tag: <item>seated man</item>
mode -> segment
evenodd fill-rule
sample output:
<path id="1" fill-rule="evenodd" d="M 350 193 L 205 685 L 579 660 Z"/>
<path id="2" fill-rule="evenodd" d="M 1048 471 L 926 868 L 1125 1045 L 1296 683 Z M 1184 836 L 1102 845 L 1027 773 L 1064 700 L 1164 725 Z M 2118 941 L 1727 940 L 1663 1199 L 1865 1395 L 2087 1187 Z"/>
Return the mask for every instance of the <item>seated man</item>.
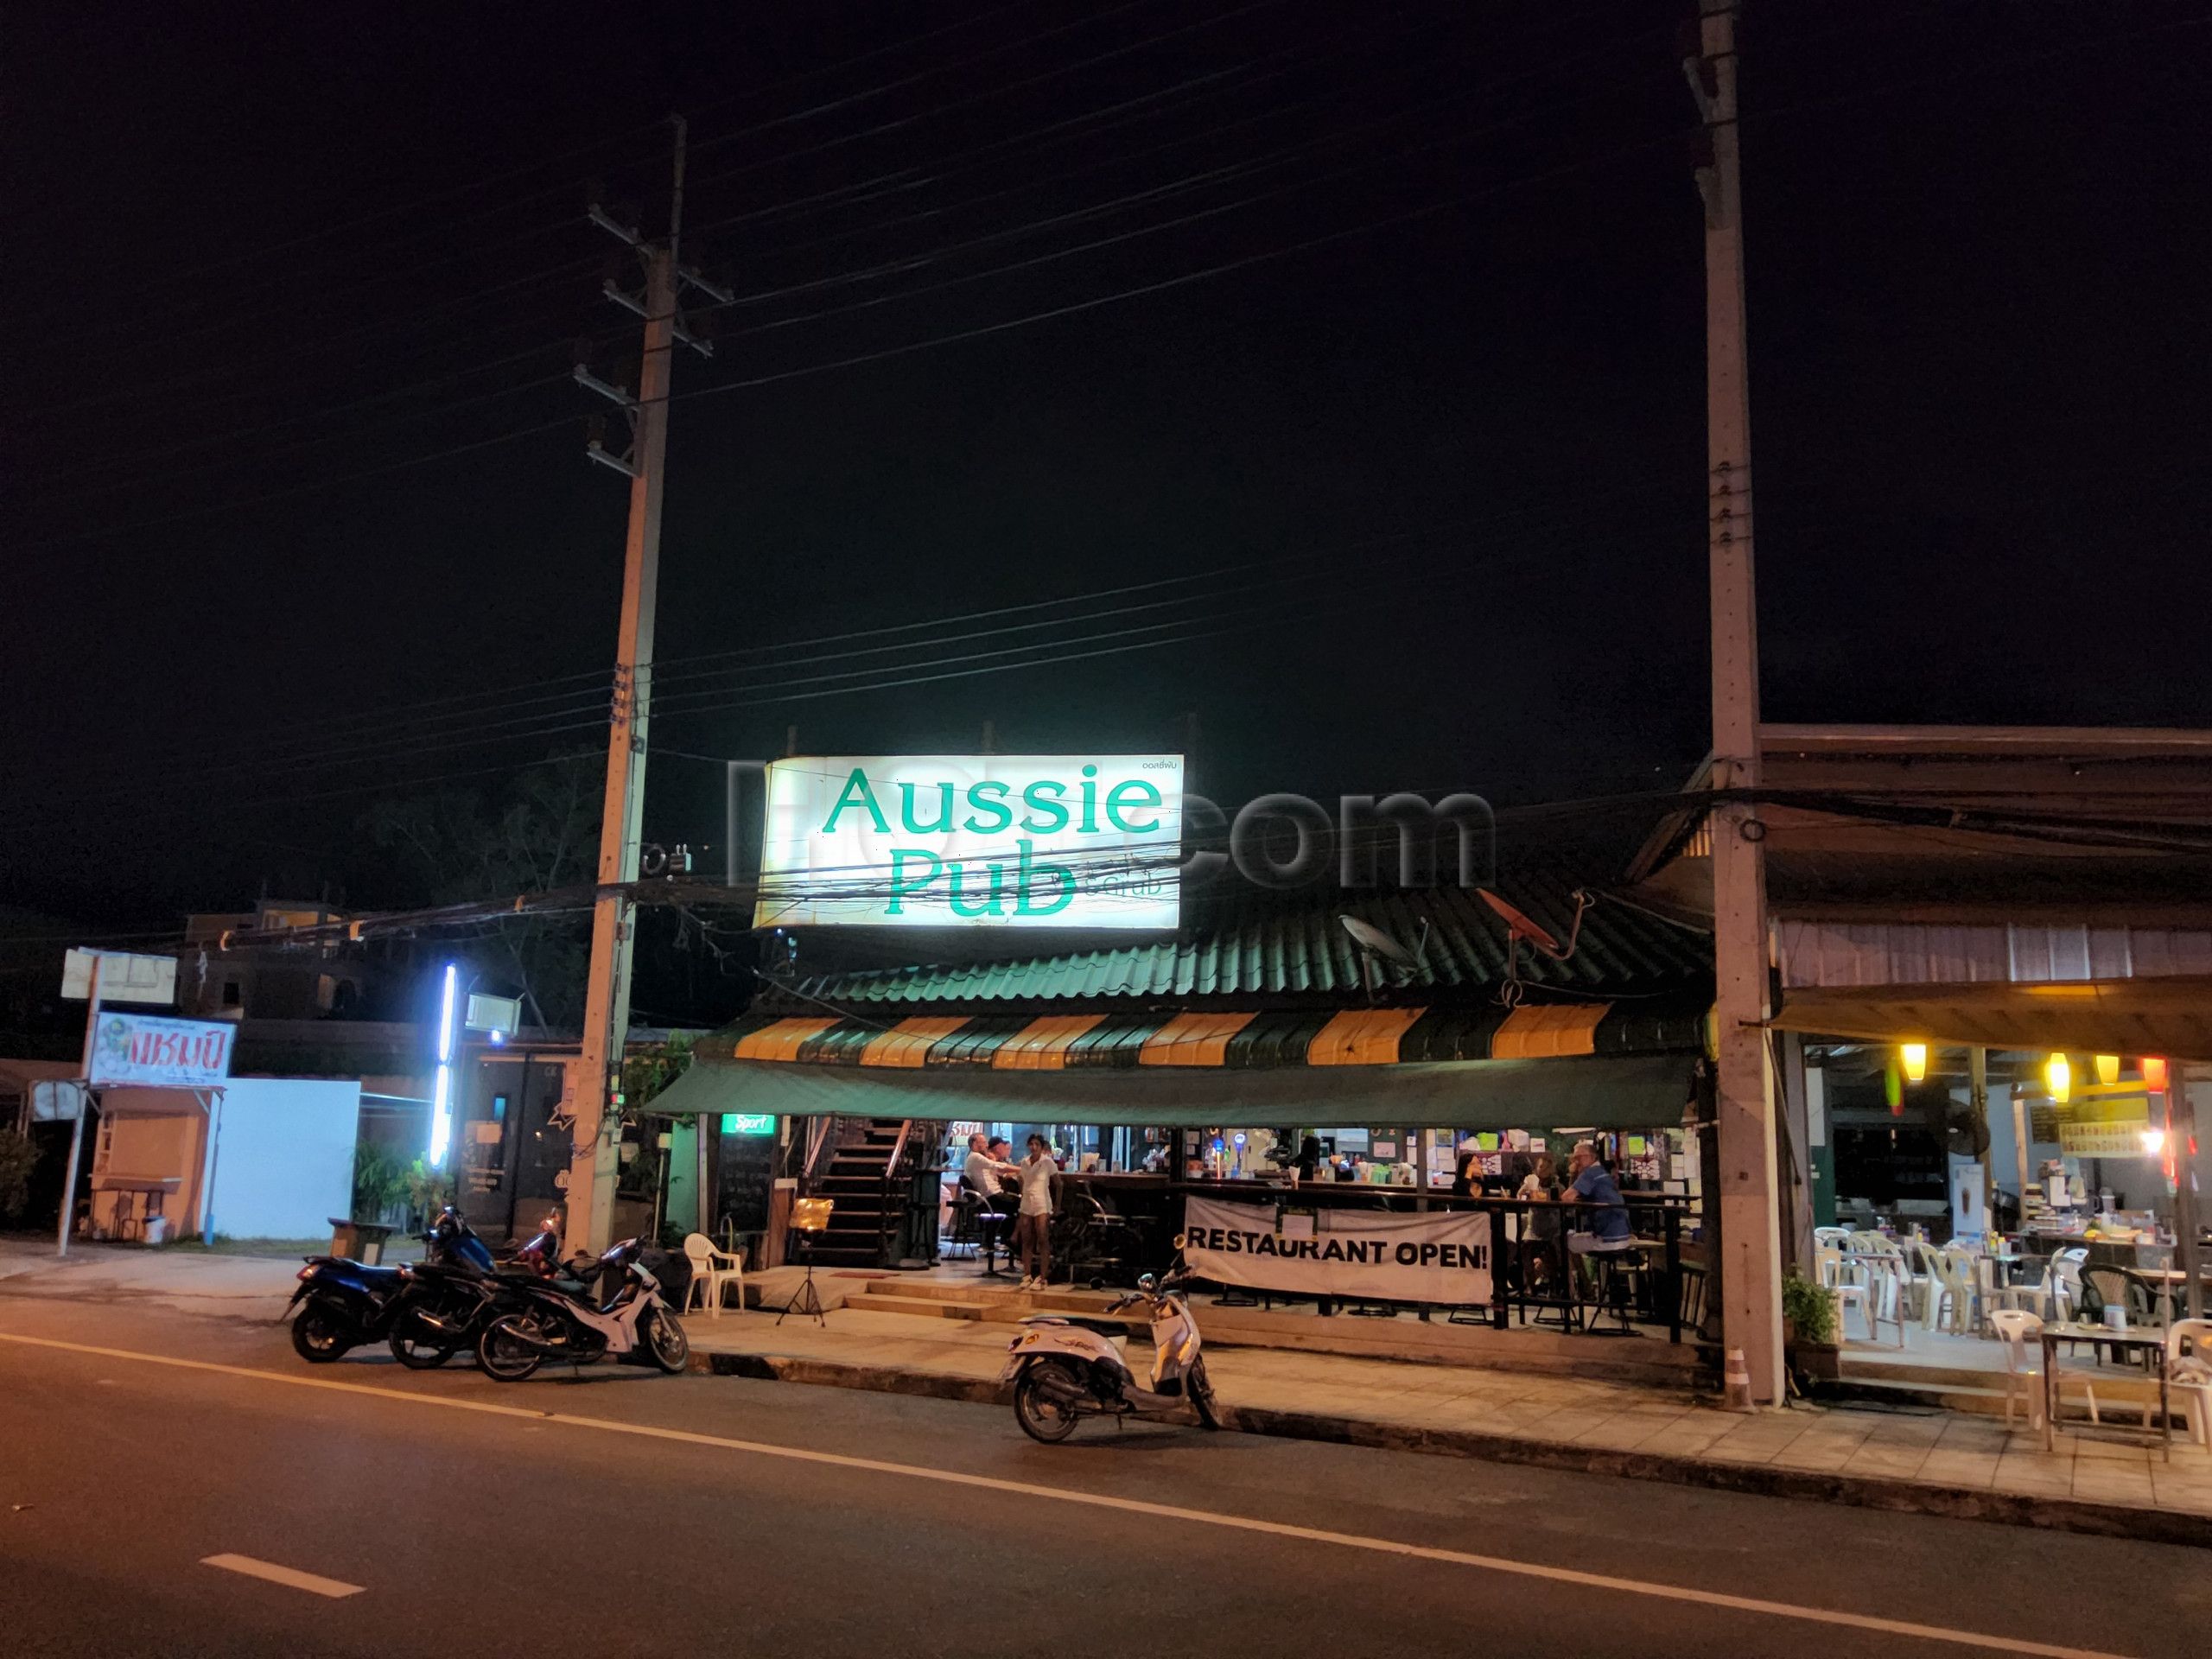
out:
<path id="1" fill-rule="evenodd" d="M 1017 1210 L 1014 1196 L 1003 1191 L 1003 1180 L 1019 1175 L 1018 1167 L 1003 1154 L 1010 1148 L 1003 1138 L 993 1141 L 979 1131 L 969 1136 L 969 1149 L 963 1166 L 963 1179 L 979 1196 L 982 1208 L 978 1224 L 985 1249 L 986 1272 L 993 1271 L 993 1254 Z"/>
<path id="2" fill-rule="evenodd" d="M 1577 1217 L 1586 1224 L 1575 1229 L 1569 1246 L 1581 1251 L 1625 1245 L 1632 1236 L 1627 1209 L 1617 1184 L 1597 1156 L 1592 1141 L 1577 1141 L 1570 1158 L 1568 1199 L 1590 1206 Z"/>

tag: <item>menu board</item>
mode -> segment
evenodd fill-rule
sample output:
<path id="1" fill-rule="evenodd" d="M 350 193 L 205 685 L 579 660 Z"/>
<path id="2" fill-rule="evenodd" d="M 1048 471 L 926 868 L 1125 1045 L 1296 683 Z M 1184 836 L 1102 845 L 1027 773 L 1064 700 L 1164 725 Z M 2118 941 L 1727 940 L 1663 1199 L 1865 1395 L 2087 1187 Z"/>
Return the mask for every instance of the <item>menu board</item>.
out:
<path id="1" fill-rule="evenodd" d="M 771 1192 L 779 1145 L 776 1138 L 726 1133 L 719 1140 L 719 1206 L 721 1221 L 739 1233 L 764 1232 L 768 1226 Z"/>

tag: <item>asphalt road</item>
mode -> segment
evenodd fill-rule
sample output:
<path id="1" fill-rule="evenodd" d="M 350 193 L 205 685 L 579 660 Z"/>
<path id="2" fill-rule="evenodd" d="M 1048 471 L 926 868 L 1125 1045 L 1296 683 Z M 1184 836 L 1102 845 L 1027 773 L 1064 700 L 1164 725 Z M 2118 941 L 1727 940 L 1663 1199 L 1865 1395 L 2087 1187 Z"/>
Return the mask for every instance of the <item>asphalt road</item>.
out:
<path id="1" fill-rule="evenodd" d="M 603 1366 L 505 1387 L 466 1369 L 410 1375 L 377 1355 L 311 1369 L 294 1358 L 283 1332 L 129 1306 L 92 1306 L 0 1297 L 0 1652 L 30 1655 L 1329 1655 L 1776 1656 L 1893 1659 L 1983 1652 L 2200 1655 L 2212 1609 L 2212 1559 L 2202 1552 L 1396 1453 L 1167 1428 L 1088 1427 L 1061 1448 L 1036 1446 L 997 1408 Z"/>

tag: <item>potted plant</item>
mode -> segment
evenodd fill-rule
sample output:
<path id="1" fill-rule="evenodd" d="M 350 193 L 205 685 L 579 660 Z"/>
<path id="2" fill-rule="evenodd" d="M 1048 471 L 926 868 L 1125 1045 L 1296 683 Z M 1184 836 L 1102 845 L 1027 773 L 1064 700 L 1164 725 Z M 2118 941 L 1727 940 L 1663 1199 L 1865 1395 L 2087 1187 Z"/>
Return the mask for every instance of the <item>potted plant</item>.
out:
<path id="1" fill-rule="evenodd" d="M 1791 1370 L 1797 1376 L 1831 1382 L 1840 1378 L 1840 1349 L 1838 1345 L 1838 1303 L 1832 1289 L 1794 1273 L 1784 1277 L 1782 1288 L 1785 1345 Z"/>

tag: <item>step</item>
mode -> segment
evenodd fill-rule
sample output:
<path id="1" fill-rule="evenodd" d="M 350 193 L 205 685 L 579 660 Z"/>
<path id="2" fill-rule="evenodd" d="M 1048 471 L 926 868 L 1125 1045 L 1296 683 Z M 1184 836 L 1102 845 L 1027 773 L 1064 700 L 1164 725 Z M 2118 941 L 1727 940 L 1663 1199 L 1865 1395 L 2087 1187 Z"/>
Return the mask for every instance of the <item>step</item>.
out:
<path id="1" fill-rule="evenodd" d="M 903 1285 L 887 1288 L 876 1287 L 848 1298 L 846 1306 L 868 1311 L 953 1321 L 1012 1325 L 1033 1316 L 1077 1315 L 1089 1319 L 1111 1319 L 1123 1325 L 1134 1337 L 1149 1332 L 1149 1320 L 1142 1316 L 1108 1315 L 1092 1306 L 1054 1306 L 1050 1293 L 1022 1294 L 1008 1292 L 1002 1300 L 969 1300 L 906 1295 Z"/>

